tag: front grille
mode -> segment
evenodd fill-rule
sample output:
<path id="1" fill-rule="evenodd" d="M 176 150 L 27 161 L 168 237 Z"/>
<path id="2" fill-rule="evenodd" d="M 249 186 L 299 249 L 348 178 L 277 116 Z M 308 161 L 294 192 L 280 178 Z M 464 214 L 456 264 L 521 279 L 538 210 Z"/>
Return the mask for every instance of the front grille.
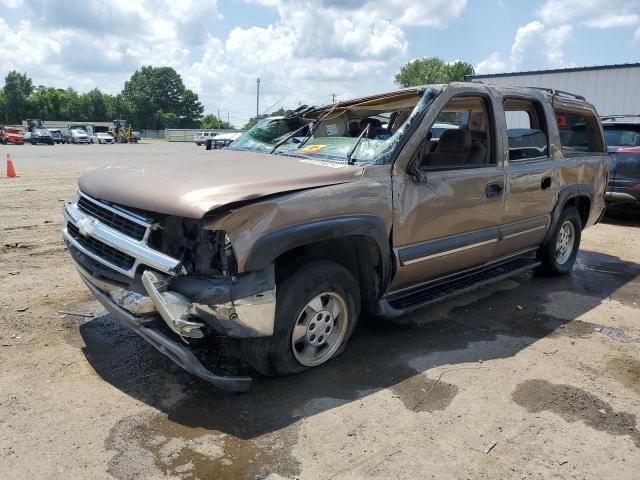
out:
<path id="1" fill-rule="evenodd" d="M 81 196 L 77 204 L 79 209 L 85 213 L 97 219 L 106 225 L 128 236 L 137 240 L 143 240 L 146 231 L 146 227 L 117 214 L 112 211 L 97 204 Z"/>
<path id="2" fill-rule="evenodd" d="M 94 238 L 81 235 L 77 227 L 70 222 L 67 222 L 67 231 L 73 238 L 87 250 L 114 265 L 126 270 L 130 270 L 133 266 L 135 262 L 135 258 L 120 251 Z"/>

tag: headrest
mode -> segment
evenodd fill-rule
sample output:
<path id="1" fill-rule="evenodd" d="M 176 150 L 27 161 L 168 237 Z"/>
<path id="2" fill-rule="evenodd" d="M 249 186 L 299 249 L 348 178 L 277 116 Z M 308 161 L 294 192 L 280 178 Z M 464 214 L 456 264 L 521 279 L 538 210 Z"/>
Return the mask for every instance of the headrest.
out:
<path id="1" fill-rule="evenodd" d="M 471 135 L 467 129 L 447 129 L 441 134 L 436 151 L 440 153 L 457 153 L 466 152 L 470 150 L 472 140 Z"/>
<path id="2" fill-rule="evenodd" d="M 483 142 L 487 140 L 487 135 L 485 131 L 481 130 L 470 130 L 470 133 L 473 140 L 475 140 Z"/>
<path id="3" fill-rule="evenodd" d="M 371 128 L 378 128 L 382 127 L 382 123 L 379 119 L 373 118 L 365 118 L 361 120 L 359 125 L 361 129 L 362 129 L 366 128 L 367 124 L 371 124 Z"/>

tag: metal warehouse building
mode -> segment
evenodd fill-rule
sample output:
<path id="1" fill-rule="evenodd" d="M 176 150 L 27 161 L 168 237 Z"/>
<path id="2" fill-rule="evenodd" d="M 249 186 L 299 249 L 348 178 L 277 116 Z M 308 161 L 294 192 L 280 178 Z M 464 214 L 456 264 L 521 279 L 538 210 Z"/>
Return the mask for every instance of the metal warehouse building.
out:
<path id="1" fill-rule="evenodd" d="M 584 96 L 587 100 L 594 104 L 600 115 L 623 114 L 640 114 L 640 63 L 630 63 L 628 64 L 608 65 L 588 67 L 492 74 L 466 76 L 464 80 L 469 81 L 477 80 L 490 84 L 539 87 L 543 87 L 566 91 Z"/>

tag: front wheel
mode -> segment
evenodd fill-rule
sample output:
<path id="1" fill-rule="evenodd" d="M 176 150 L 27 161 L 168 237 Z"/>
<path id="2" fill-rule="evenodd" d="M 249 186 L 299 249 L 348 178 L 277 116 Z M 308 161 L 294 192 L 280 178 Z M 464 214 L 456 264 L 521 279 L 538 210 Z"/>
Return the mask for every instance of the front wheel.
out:
<path id="1" fill-rule="evenodd" d="M 299 268 L 277 287 L 276 317 L 273 337 L 243 339 L 241 346 L 244 359 L 262 374 L 279 376 L 297 373 L 309 368 L 321 365 L 341 354 L 354 330 L 360 311 L 360 296 L 358 284 L 348 270 L 334 262 L 322 260 L 309 263 Z"/>
<path id="2" fill-rule="evenodd" d="M 538 254 L 541 264 L 537 271 L 542 274 L 552 276 L 564 275 L 569 273 L 573 267 L 578 253 L 581 238 L 582 224 L 580 215 L 576 208 L 572 207 L 566 207 L 561 214 L 559 218 L 553 234 L 546 245 L 540 247 Z"/>

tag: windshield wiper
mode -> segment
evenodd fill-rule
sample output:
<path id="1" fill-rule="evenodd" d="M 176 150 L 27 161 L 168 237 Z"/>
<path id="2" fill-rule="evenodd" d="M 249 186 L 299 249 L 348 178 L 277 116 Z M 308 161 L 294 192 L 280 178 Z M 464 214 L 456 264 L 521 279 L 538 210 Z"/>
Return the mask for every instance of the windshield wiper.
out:
<path id="1" fill-rule="evenodd" d="M 370 122 L 362 132 L 361 132 L 352 148 L 348 151 L 346 159 L 347 159 L 347 164 L 350 165 L 352 164 L 352 157 L 359 145 L 363 137 L 367 134 L 370 128 L 371 124 Z"/>
<path id="2" fill-rule="evenodd" d="M 308 124 L 306 124 L 294 131 L 281 140 L 274 146 L 270 152 L 270 154 L 274 154 L 277 149 L 298 133 L 303 130 L 303 129 L 308 127 Z"/>
<path id="3" fill-rule="evenodd" d="M 301 143 L 297 148 L 299 149 L 305 145 L 307 141 L 311 138 L 323 120 L 329 116 L 336 108 L 338 106 L 338 102 L 332 106 L 332 108 L 323 115 L 318 118 L 313 124 L 313 127 L 308 135 Z"/>

